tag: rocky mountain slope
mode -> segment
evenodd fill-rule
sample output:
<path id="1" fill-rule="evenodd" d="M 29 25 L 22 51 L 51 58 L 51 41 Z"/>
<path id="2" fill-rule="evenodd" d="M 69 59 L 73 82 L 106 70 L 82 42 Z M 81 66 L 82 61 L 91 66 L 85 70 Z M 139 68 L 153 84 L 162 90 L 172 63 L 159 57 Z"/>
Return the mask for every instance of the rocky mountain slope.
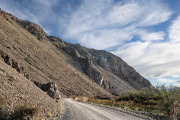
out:
<path id="1" fill-rule="evenodd" d="M 0 10 L 0 51 L 2 59 L 9 65 L 17 70 L 21 74 L 22 74 L 33 83 L 36 82 L 43 84 L 50 82 L 56 83 L 61 95 L 64 96 L 81 96 L 104 95 L 108 96 L 115 95 L 119 95 L 130 90 L 139 90 L 145 87 L 150 87 L 151 85 L 149 81 L 144 78 L 131 67 L 120 58 L 108 52 L 100 50 L 89 49 L 77 44 L 71 44 L 66 42 L 59 38 L 47 35 L 40 26 L 28 21 L 24 21 L 19 19 L 12 15 Z"/>
<path id="2" fill-rule="evenodd" d="M 100 50 L 88 49 L 78 44 L 73 45 L 73 44 L 66 43 L 66 47 L 62 49 L 73 58 L 77 63 L 77 64 L 72 64 L 77 68 L 78 68 L 88 76 L 95 82 L 100 86 L 109 92 L 114 95 L 119 95 L 130 90 L 141 90 L 142 88 L 151 86 L 150 82 L 143 77 L 138 73 L 130 66 L 120 58 L 110 53 L 103 50 Z M 79 66 L 77 66 L 78 63 Z"/>
<path id="3" fill-rule="evenodd" d="M 5 62 L 14 68 L 20 73 L 23 74 L 28 79 L 33 82 L 38 82 L 42 84 L 45 84 L 49 82 L 53 82 L 56 83 L 62 96 L 76 96 L 97 95 L 101 95 L 103 94 L 110 95 L 110 94 L 93 82 L 89 80 L 87 76 L 73 68 L 67 61 L 69 60 L 63 52 L 58 49 L 52 44 L 44 31 L 37 25 L 33 23 L 21 20 L 11 15 L 4 12 L 5 11 L 0 11 L 0 50 L 1 56 Z"/>
<path id="4" fill-rule="evenodd" d="M 0 61 L 0 120 L 1 118 L 2 112 L 13 113 L 17 108 L 22 107 L 27 105 L 33 107 L 31 106 L 35 106 L 38 107 L 40 111 L 39 110 L 40 114 L 38 116 L 39 120 L 43 118 L 46 118 L 47 120 L 47 113 L 52 114 L 52 116 L 56 117 L 60 116 L 60 108 L 58 103 L 56 102 L 49 96 L 39 88 L 21 74 L 20 74 L 15 70 L 17 69 L 13 69 L 2 61 L 2 58 Z M 1 100 L 1 99 L 3 99 L 6 101 L 3 106 Z M 20 116 L 18 116 L 19 118 L 20 120 Z"/>

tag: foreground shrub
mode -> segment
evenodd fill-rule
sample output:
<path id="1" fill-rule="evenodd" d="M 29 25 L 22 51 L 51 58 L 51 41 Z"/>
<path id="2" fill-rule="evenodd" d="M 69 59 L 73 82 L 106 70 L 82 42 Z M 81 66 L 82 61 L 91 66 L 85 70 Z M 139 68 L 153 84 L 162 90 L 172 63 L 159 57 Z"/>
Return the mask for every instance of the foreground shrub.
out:
<path id="1" fill-rule="evenodd" d="M 145 88 L 140 91 L 132 91 L 122 96 L 117 97 L 116 96 L 114 100 L 108 100 L 92 99 L 91 102 L 107 105 L 113 106 L 124 107 L 128 107 L 135 110 L 151 112 L 156 113 L 165 114 L 163 115 L 168 115 L 170 120 L 180 120 L 180 89 L 179 87 L 171 86 L 167 87 L 163 85 L 159 85 L 161 86 L 158 86 L 150 88 Z"/>
<path id="2" fill-rule="evenodd" d="M 3 99 L 1 96 L 0 99 L 0 120 L 5 120 L 5 117 L 6 113 L 3 109 L 3 107 L 6 103 L 6 99 Z"/>
<path id="3" fill-rule="evenodd" d="M 5 60 L 0 56 L 0 60 L 3 61 Z"/>
<path id="4" fill-rule="evenodd" d="M 6 103 L 6 100 L 1 98 L 0 99 L 0 120 L 33 120 L 38 116 L 39 112 L 39 108 L 35 106 L 25 105 L 24 106 L 15 108 L 14 112 L 10 113 L 3 107 Z"/>
<path id="5" fill-rule="evenodd" d="M 39 113 L 39 108 L 35 106 L 30 106 L 26 105 L 21 107 L 16 108 L 14 112 L 11 114 L 10 119 L 16 120 L 20 120 L 18 119 L 23 120 L 29 120 L 33 119 L 37 117 Z"/>
<path id="6" fill-rule="evenodd" d="M 162 97 L 160 104 L 162 107 L 162 111 L 163 111 L 167 114 L 169 115 L 171 120 L 178 120 L 180 119 L 179 114 L 180 116 L 180 88 L 171 86 L 167 88 L 164 86 L 158 86 L 157 88 L 156 86 L 157 93 L 160 94 L 158 95 Z"/>

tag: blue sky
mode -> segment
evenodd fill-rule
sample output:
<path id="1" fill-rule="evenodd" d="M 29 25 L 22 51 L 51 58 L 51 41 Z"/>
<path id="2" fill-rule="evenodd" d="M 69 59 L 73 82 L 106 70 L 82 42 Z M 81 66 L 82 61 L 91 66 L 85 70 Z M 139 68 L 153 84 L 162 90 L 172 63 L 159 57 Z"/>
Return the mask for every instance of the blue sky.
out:
<path id="1" fill-rule="evenodd" d="M 134 67 L 139 73 L 151 81 L 153 85 L 162 84 L 180 86 L 180 6 L 180 0 L 0 0 L 0 8 L 22 19 L 34 22 L 38 24 L 50 35 L 57 36 L 71 43 L 78 43 L 89 48 L 99 49 L 103 49 L 113 53 L 120 57 L 130 65 Z"/>

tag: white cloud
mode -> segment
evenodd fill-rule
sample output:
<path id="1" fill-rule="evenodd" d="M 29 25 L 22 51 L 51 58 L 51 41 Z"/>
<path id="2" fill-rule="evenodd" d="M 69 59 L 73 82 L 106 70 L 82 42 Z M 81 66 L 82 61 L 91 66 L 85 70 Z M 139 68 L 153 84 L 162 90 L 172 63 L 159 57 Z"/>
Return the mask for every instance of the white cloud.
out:
<path id="1" fill-rule="evenodd" d="M 166 83 L 176 83 L 178 81 L 175 80 L 162 78 L 159 78 L 158 81 Z"/>
<path id="2" fill-rule="evenodd" d="M 136 68 L 147 77 L 151 77 L 147 75 L 153 74 L 156 75 L 155 73 L 159 73 L 159 75 L 163 73 L 160 72 L 166 73 L 170 73 L 165 75 L 170 75 L 178 76 L 180 72 L 179 66 L 180 56 L 179 58 L 180 50 L 180 44 L 178 43 L 174 43 L 170 41 L 170 42 L 153 43 L 151 42 L 136 42 L 127 44 L 115 51 L 114 53 L 120 56 L 125 59 L 125 60 Z M 171 74 L 172 72 L 172 71 L 177 74 Z M 165 72 L 163 71 L 167 71 L 169 72 Z"/>
<path id="3" fill-rule="evenodd" d="M 115 54 L 123 58 L 126 62 L 132 66 L 139 72 L 144 76 L 147 78 L 150 77 L 155 77 L 174 76 L 179 76 L 180 74 L 180 55 L 179 57 L 180 51 L 180 43 L 172 43 L 166 42 L 162 43 L 142 42 L 133 42 L 135 43 L 130 43 L 125 45 L 121 47 L 117 50 L 113 52 Z"/>
<path id="4" fill-rule="evenodd" d="M 97 49 L 101 49 L 110 48 L 110 47 L 118 45 L 127 40 L 130 40 L 132 38 L 131 35 L 132 31 L 131 30 L 130 31 L 131 27 L 128 27 L 121 30 L 117 29 L 104 29 L 103 31 L 101 30 L 96 30 L 82 33 L 83 35 L 83 36 L 80 40 L 81 44 L 82 44 L 89 47 Z M 110 40 L 113 39 L 113 41 Z"/>
<path id="5" fill-rule="evenodd" d="M 58 1 L 59 0 L 32 0 L 33 2 L 34 3 L 35 3 L 41 6 L 45 6 L 47 9 L 47 7 L 50 8 L 56 5 L 57 5 Z"/>
<path id="6" fill-rule="evenodd" d="M 0 8 L 5 11 L 10 13 L 21 19 L 26 20 L 28 20 L 40 25 L 43 27 L 41 24 L 44 22 L 48 23 L 49 22 L 55 22 L 58 16 L 54 13 L 52 9 L 58 2 L 58 0 L 51 0 L 53 1 L 45 0 L 31 0 L 33 1 L 25 0 L 20 1 L 8 0 L 0 0 Z"/>
<path id="7" fill-rule="evenodd" d="M 176 83 L 175 86 L 180 87 L 180 83 Z"/>
<path id="8" fill-rule="evenodd" d="M 173 13 L 161 0 L 153 0 L 149 1 L 145 0 L 126 0 L 118 1 L 114 2 L 114 0 L 82 0 L 81 5 L 74 9 L 74 6 L 70 6 L 59 9 L 64 11 L 68 11 L 68 14 L 62 12 L 60 16 L 56 15 L 59 13 L 54 13 L 53 8 L 58 4 L 59 0 L 34 0 L 30 1 L 24 0 L 22 4 L 12 0 L 0 0 L 0 7 L 4 10 L 13 14 L 20 18 L 30 20 L 38 24 L 41 23 L 50 23 L 59 24 L 59 32 L 64 40 L 69 40 L 74 41 L 88 47 L 99 49 L 108 49 L 113 48 L 118 46 L 119 48 L 113 51 L 112 52 L 124 59 L 126 62 L 132 66 L 145 77 L 154 77 L 175 76 L 180 76 L 180 34 L 180 16 L 175 20 L 173 22 L 169 29 L 169 40 L 165 39 L 167 33 L 163 31 L 154 31 L 148 28 L 159 24 L 164 22 L 168 20 Z M 136 36 L 140 37 L 136 41 L 132 42 Z M 46 28 L 45 31 L 53 33 Z"/>
<path id="9" fill-rule="evenodd" d="M 143 31 L 139 31 L 137 34 L 139 35 L 141 40 L 149 41 L 156 40 L 164 40 L 165 33 L 161 31 L 159 32 L 149 32 Z"/>
<path id="10" fill-rule="evenodd" d="M 180 82 L 176 79 L 173 77 L 169 78 L 157 78 L 157 82 L 161 84 L 168 85 L 166 86 L 173 85 L 179 87 L 180 87 Z"/>
<path id="11" fill-rule="evenodd" d="M 147 14 L 143 17 L 142 21 L 140 21 L 139 25 L 150 26 L 158 24 L 164 22 L 168 20 L 172 13 L 172 12 L 165 9 L 160 9 L 162 8 L 156 10 L 156 11 L 152 9 L 149 14 Z M 153 6 L 153 8 L 157 7 L 158 9 L 158 6 Z"/>
<path id="12" fill-rule="evenodd" d="M 31 14 L 27 14 L 26 16 L 25 12 L 28 10 L 23 7 L 25 6 L 21 6 L 21 4 L 15 1 L 9 0 L 0 0 L 0 4 L 1 2 L 0 7 L 1 9 L 6 11 L 7 12 L 8 12 L 17 16 L 21 18 L 22 19 L 27 19 L 28 16 L 31 16 Z M 24 10 L 16 9 L 19 8 L 23 9 Z"/>
<path id="13" fill-rule="evenodd" d="M 63 33 L 63 38 L 72 40 L 77 42 L 87 47 L 99 49 L 108 49 L 122 44 L 132 39 L 134 35 L 136 35 L 138 31 L 146 31 L 143 26 L 150 26 L 158 24 L 163 22 L 169 19 L 169 18 L 172 13 L 165 4 L 160 3 L 156 0 L 152 0 L 151 2 L 144 0 L 140 1 L 134 0 L 123 1 L 114 3 L 114 0 L 93 0 L 91 1 L 87 0 L 83 0 L 83 1 L 78 10 L 73 12 L 68 16 L 69 20 L 65 19 L 60 19 L 61 23 L 61 28 L 64 24 L 64 27 L 60 33 L 64 32 Z M 144 32 L 140 34 L 143 40 L 162 40 L 165 34 L 161 31 L 156 33 L 154 32 Z M 149 37 L 145 38 L 146 34 Z"/>
<path id="14" fill-rule="evenodd" d="M 169 31 L 169 36 L 170 40 L 176 42 L 180 42 L 180 16 L 174 21 L 173 22 L 173 23 L 170 28 Z"/>
<path id="15" fill-rule="evenodd" d="M 141 7 L 140 5 L 135 2 L 127 2 L 126 4 L 122 4 L 112 5 L 107 16 L 106 15 L 107 19 L 107 22 L 108 20 L 110 24 L 114 24 L 123 25 L 123 26 L 128 24 L 129 23 L 133 22 L 139 19 L 143 13 L 144 12 Z"/>

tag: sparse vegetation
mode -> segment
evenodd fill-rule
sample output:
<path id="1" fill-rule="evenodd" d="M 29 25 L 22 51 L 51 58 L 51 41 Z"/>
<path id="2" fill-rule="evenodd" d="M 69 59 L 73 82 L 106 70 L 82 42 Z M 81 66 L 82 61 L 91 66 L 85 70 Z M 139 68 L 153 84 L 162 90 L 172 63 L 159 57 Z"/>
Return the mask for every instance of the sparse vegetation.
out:
<path id="1" fill-rule="evenodd" d="M 75 97 L 74 99 L 77 101 L 87 102 L 89 98 L 87 97 Z"/>
<path id="2" fill-rule="evenodd" d="M 60 113 L 63 113 L 64 107 L 64 102 L 62 101 L 61 100 L 59 105 L 60 109 Z"/>
<path id="3" fill-rule="evenodd" d="M 90 98 L 89 101 L 94 103 L 107 105 L 120 107 L 122 108 L 127 107 L 131 109 L 139 111 L 143 111 L 168 115 L 170 120 L 176 120 L 180 119 L 180 88 L 171 86 L 170 87 L 166 87 L 163 85 L 152 88 L 146 88 L 141 91 L 132 91 L 125 95 L 124 96 L 116 97 L 115 98 L 111 100 L 112 99 L 107 100 Z"/>
<path id="4" fill-rule="evenodd" d="M 3 61 L 5 60 L 0 56 L 0 60 Z"/>
<path id="5" fill-rule="evenodd" d="M 47 113 L 47 117 L 50 118 L 52 118 L 52 114 L 51 113 Z"/>
<path id="6" fill-rule="evenodd" d="M 6 104 L 6 100 L 0 97 L 0 120 L 5 120 L 5 116 L 6 112 L 3 110 L 3 106 Z"/>
<path id="7" fill-rule="evenodd" d="M 14 112 L 15 113 L 12 113 L 11 117 L 13 120 L 16 119 L 14 120 L 19 119 L 26 119 L 30 120 L 36 118 L 38 116 L 39 112 L 39 107 L 30 105 L 24 105 L 24 106 L 16 108 Z"/>
<path id="8" fill-rule="evenodd" d="M 6 105 L 6 100 L 5 99 L 0 97 L 0 107 L 2 107 L 5 103 Z"/>
<path id="9" fill-rule="evenodd" d="M 29 120 L 34 119 L 38 116 L 39 112 L 39 108 L 35 106 L 29 105 L 23 105 L 25 106 L 15 108 L 14 112 L 10 112 L 12 113 L 8 112 L 5 108 L 4 110 L 3 107 L 6 103 L 6 100 L 2 98 L 0 98 L 0 120 Z"/>

